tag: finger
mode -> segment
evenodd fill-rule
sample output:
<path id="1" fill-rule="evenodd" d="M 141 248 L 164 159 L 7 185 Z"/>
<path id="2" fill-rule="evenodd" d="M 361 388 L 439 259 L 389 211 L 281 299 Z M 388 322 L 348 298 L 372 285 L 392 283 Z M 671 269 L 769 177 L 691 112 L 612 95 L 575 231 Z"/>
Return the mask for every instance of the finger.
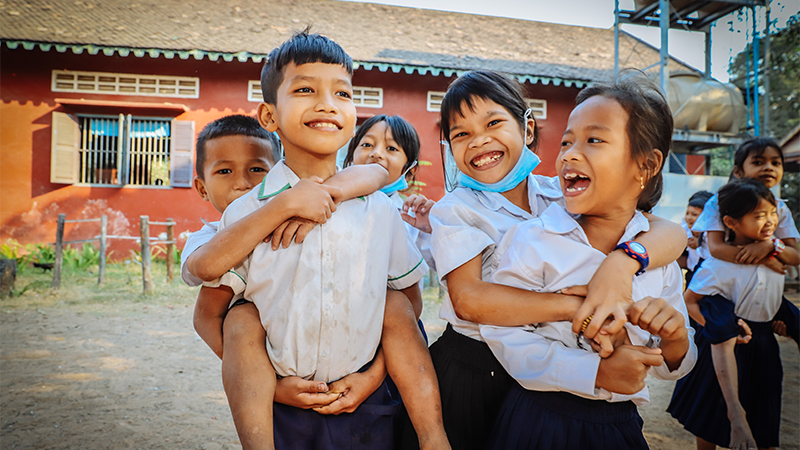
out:
<path id="1" fill-rule="evenodd" d="M 299 403 L 303 405 L 305 409 L 311 409 L 322 408 L 328 406 L 339 398 L 339 394 L 313 393 L 300 393 L 297 398 Z"/>
<path id="2" fill-rule="evenodd" d="M 299 244 L 303 243 L 306 237 L 310 232 L 313 228 L 314 224 L 312 223 L 303 223 L 299 228 L 296 233 L 295 238 L 295 244 Z"/>
<path id="3" fill-rule="evenodd" d="M 405 212 L 401 212 L 401 218 L 407 223 L 408 223 L 413 226 L 415 221 L 415 219 L 416 218 L 412 217 Z"/>
<path id="4" fill-rule="evenodd" d="M 320 177 L 316 176 L 312 175 L 313 176 L 309 176 L 308 179 L 313 182 L 319 184 L 321 184 L 325 181 Z M 325 187 L 329 187 L 327 186 L 322 186 Z"/>
<path id="5" fill-rule="evenodd" d="M 573 319 L 572 324 L 572 329 L 574 334 L 580 334 L 582 326 L 584 320 L 594 313 L 594 305 L 590 305 L 588 302 L 584 302 L 579 309 Z"/>
<path id="6" fill-rule="evenodd" d="M 283 248 L 288 248 L 297 230 L 300 225 L 300 223 L 296 221 L 292 221 L 286 228 L 283 234 L 282 245 L 283 243 Z"/>
<path id="7" fill-rule="evenodd" d="M 612 335 L 618 332 L 624 325 L 627 321 L 627 315 L 620 305 L 617 306 L 610 309 L 602 307 L 598 308 L 594 316 L 592 321 L 587 328 L 585 335 L 591 338 L 595 336 L 601 329 L 607 334 Z M 606 319 L 613 317 L 612 322 L 606 325 L 605 324 Z"/>
<path id="8" fill-rule="evenodd" d="M 664 360 L 661 354 L 657 355 L 643 354 L 640 359 L 641 363 L 648 366 L 659 366 L 663 364 Z"/>
<path id="9" fill-rule="evenodd" d="M 419 196 L 417 196 L 413 203 L 414 211 L 417 212 L 421 210 L 423 208 L 427 201 L 427 199 L 423 197 Z"/>
<path id="10" fill-rule="evenodd" d="M 586 297 L 588 294 L 588 289 L 587 285 L 580 285 L 578 286 L 572 286 L 561 290 L 561 293 L 566 295 Z"/>
<path id="11" fill-rule="evenodd" d="M 284 222 L 276 228 L 272 235 L 272 250 L 275 251 L 280 247 L 281 239 L 282 241 L 284 231 L 289 224 L 288 222 Z"/>
<path id="12" fill-rule="evenodd" d="M 647 299 L 643 299 L 636 302 L 631 305 L 628 312 L 628 318 L 631 324 L 635 325 L 640 326 L 642 316 L 649 303 Z"/>

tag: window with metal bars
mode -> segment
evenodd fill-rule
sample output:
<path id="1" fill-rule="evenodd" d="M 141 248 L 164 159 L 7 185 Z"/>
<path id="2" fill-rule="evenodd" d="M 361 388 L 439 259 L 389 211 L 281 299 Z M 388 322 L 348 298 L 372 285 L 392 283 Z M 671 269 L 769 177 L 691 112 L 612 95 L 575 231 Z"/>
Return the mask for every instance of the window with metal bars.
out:
<path id="1" fill-rule="evenodd" d="M 194 131 L 194 122 L 156 118 L 136 117 L 121 114 L 117 117 L 82 115 L 74 116 L 58 112 L 53 112 L 53 150 L 51 162 L 51 181 L 55 183 L 94 185 L 114 187 L 129 186 L 156 187 L 191 187 Z"/>

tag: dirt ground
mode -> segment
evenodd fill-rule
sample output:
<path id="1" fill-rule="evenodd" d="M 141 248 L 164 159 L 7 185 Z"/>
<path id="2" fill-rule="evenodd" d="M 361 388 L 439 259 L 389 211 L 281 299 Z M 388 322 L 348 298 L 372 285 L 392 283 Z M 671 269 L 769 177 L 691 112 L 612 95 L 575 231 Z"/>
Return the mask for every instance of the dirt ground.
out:
<path id="1" fill-rule="evenodd" d="M 115 313 L 91 311 L 83 312 L 74 308 L 4 308 L 0 314 L 0 421 L 0 448 L 5 449 L 233 449 L 241 448 L 232 422 L 221 382 L 219 361 L 193 331 L 191 321 L 192 309 L 189 304 L 166 305 L 139 305 L 135 310 Z M 674 383 L 650 379 L 653 402 L 640 410 L 645 422 L 645 435 L 653 450 L 694 449 L 694 438 L 665 412 Z M 797 348 L 791 340 L 780 338 L 785 374 L 781 439 L 784 449 L 800 449 L 800 396 L 799 389 L 800 359 Z M 429 333 L 437 336 L 443 329 L 431 310 L 426 314 Z"/>

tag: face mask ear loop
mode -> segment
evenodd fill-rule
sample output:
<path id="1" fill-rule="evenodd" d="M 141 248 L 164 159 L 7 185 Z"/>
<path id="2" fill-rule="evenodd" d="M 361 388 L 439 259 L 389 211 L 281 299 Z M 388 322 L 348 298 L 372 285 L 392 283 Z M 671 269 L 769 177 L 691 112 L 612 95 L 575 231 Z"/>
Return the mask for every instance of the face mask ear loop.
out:
<path id="1" fill-rule="evenodd" d="M 523 123 L 524 127 L 523 148 L 526 149 L 530 150 L 527 145 L 527 120 L 531 117 L 532 113 L 533 112 L 531 108 L 529 108 L 525 111 L 524 116 Z"/>
<path id="2" fill-rule="evenodd" d="M 460 172 L 455 163 L 455 159 L 448 141 L 446 140 L 441 140 L 440 143 L 444 150 L 443 154 L 444 158 L 445 185 L 447 192 L 452 192 L 458 185 L 458 179 Z"/>

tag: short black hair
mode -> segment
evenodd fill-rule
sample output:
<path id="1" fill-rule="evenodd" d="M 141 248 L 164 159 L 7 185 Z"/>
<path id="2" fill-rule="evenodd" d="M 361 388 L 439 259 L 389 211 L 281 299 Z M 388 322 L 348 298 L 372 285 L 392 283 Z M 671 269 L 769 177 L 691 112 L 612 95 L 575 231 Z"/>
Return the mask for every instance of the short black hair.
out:
<path id="1" fill-rule="evenodd" d="M 696 192 L 689 198 L 688 202 L 688 206 L 703 209 L 705 204 L 714 194 L 708 191 L 702 190 L 697 192 Z"/>
<path id="2" fill-rule="evenodd" d="M 725 216 L 738 220 L 755 209 L 763 198 L 776 207 L 777 203 L 772 193 L 760 180 L 752 179 L 736 179 L 721 187 L 718 192 L 718 200 L 720 220 L 723 220 Z"/>
<path id="3" fill-rule="evenodd" d="M 230 115 L 218 119 L 205 126 L 198 136 L 196 146 L 196 160 L 195 169 L 199 178 L 204 179 L 204 168 L 206 157 L 206 143 L 210 140 L 221 137 L 238 135 L 258 138 L 267 140 L 271 149 L 273 162 L 277 162 L 281 159 L 280 154 L 280 143 L 276 135 L 263 129 L 256 118 L 243 115 Z"/>
<path id="4" fill-rule="evenodd" d="M 277 91 L 283 80 L 284 70 L 286 66 L 292 63 L 298 66 L 309 63 L 322 63 L 340 65 L 345 68 L 352 78 L 353 72 L 353 63 L 351 57 L 344 51 L 340 45 L 328 38 L 319 34 L 310 34 L 310 25 L 305 30 L 295 33 L 292 37 L 270 52 L 261 72 L 261 85 L 263 101 L 269 104 L 276 104 Z"/>
<path id="5" fill-rule="evenodd" d="M 403 150 L 407 158 L 407 161 L 403 168 L 403 171 L 407 170 L 414 162 L 418 161 L 420 153 L 420 143 L 418 135 L 414 127 L 408 122 L 400 116 L 382 115 L 377 115 L 366 120 L 359 128 L 355 135 L 351 140 L 343 164 L 346 167 L 353 163 L 354 155 L 355 151 L 363 138 L 370 129 L 376 124 L 381 122 L 385 122 L 391 131 L 395 141 Z M 391 182 L 395 180 L 388 180 Z"/>
<path id="6" fill-rule="evenodd" d="M 637 209 L 649 213 L 660 199 L 663 189 L 663 181 L 661 170 L 668 158 L 669 150 L 671 146 L 674 122 L 668 102 L 658 86 L 641 71 L 627 69 L 622 71 L 618 79 L 610 83 L 596 83 L 582 90 L 577 97 L 575 104 L 579 105 L 593 96 L 603 96 L 618 102 L 628 114 L 627 129 L 632 158 L 640 163 L 650 176 L 640 194 L 637 204 Z M 655 149 L 660 150 L 663 157 L 659 166 L 655 167 L 652 163 Z"/>

